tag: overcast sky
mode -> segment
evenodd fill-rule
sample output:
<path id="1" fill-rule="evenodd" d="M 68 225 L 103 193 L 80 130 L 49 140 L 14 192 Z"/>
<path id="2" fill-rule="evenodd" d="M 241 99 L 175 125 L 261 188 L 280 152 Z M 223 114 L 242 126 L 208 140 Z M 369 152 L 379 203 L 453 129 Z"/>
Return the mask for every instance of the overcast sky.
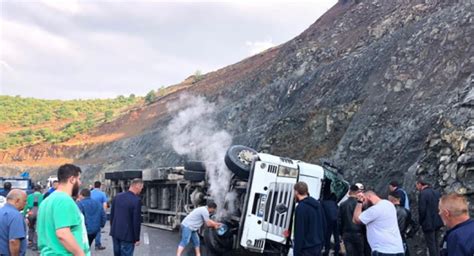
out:
<path id="1" fill-rule="evenodd" d="M 50 99 L 95 98 L 109 98 L 128 94 L 145 95 L 149 90 L 178 83 L 199 69 L 204 73 L 227 66 L 268 48 L 285 42 L 300 34 L 328 9 L 335 4 L 336 0 L 290 1 L 222 1 L 216 2 L 164 1 L 114 1 L 36 0 L 32 1 L 0 0 L 0 94 Z"/>

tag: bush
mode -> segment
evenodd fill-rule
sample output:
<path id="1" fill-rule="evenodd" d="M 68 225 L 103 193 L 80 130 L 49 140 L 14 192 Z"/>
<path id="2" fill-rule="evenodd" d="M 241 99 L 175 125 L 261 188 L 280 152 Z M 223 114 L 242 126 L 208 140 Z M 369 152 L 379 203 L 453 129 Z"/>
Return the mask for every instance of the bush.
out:
<path id="1" fill-rule="evenodd" d="M 145 102 L 148 104 L 150 104 L 156 100 L 156 95 L 154 90 L 151 90 L 150 93 L 149 91 L 145 97 Z"/>

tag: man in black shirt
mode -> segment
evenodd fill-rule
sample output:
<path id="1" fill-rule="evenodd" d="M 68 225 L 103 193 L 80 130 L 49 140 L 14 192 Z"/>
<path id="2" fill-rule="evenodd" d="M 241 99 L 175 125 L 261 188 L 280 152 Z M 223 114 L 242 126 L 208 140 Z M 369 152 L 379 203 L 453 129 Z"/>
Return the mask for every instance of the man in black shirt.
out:
<path id="1" fill-rule="evenodd" d="M 294 185 L 294 190 L 295 198 L 298 203 L 298 205 L 295 210 L 294 239 L 294 256 L 317 256 L 321 255 L 321 250 L 324 243 L 324 237 L 325 225 L 322 207 L 319 201 L 309 196 L 307 183 L 303 182 L 299 182 Z"/>
<path id="2" fill-rule="evenodd" d="M 364 256 L 364 242 L 363 225 L 352 223 L 353 215 L 357 202 L 356 196 L 359 191 L 359 187 L 356 185 L 351 185 L 349 192 L 349 198 L 340 205 L 339 210 L 338 217 L 338 221 L 339 233 L 342 234 L 342 238 L 346 251 L 346 256 Z"/>
<path id="3" fill-rule="evenodd" d="M 388 198 L 390 202 L 392 202 L 395 206 L 397 214 L 397 219 L 401 237 L 405 251 L 405 256 L 409 256 L 410 255 L 408 249 L 406 241 L 406 235 L 408 228 L 409 227 L 413 228 L 413 220 L 412 220 L 410 211 L 409 211 L 400 204 L 401 199 L 400 198 L 400 194 L 394 191 L 389 194 Z"/>
<path id="4" fill-rule="evenodd" d="M 420 191 L 418 200 L 419 222 L 422 228 L 429 253 L 430 256 L 439 256 L 439 242 L 438 242 L 440 234 L 439 231 L 443 224 L 441 219 L 438 213 L 438 205 L 440 197 L 439 192 L 435 191 L 428 183 L 420 179 L 416 183 L 416 188 Z"/>

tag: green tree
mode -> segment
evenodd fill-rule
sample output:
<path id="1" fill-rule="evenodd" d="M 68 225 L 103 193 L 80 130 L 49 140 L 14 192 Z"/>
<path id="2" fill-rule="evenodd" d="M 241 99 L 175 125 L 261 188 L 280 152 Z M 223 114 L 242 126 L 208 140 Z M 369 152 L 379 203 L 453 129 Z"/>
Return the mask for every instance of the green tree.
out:
<path id="1" fill-rule="evenodd" d="M 107 122 L 112 120 L 113 114 L 114 116 L 114 111 L 112 110 L 108 110 L 104 112 L 105 121 Z"/>
<path id="2" fill-rule="evenodd" d="M 198 70 L 196 70 L 193 76 L 194 76 L 193 79 L 193 83 L 195 83 L 201 81 L 204 77 L 202 73 L 202 71 Z"/>
<path id="3" fill-rule="evenodd" d="M 156 100 L 156 95 L 154 90 L 151 90 L 150 93 L 149 91 L 145 97 L 145 102 L 148 104 L 150 104 Z"/>

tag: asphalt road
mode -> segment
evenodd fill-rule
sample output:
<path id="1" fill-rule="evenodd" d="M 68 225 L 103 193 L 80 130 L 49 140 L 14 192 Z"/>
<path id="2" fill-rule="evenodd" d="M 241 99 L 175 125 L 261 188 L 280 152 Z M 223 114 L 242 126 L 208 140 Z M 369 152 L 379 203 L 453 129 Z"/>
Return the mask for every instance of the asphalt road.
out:
<path id="1" fill-rule="evenodd" d="M 141 240 L 140 245 L 135 247 L 134 255 L 150 255 L 169 256 L 176 255 L 177 246 L 180 240 L 180 235 L 178 231 L 173 232 L 159 229 L 142 226 L 141 231 Z M 92 255 L 103 256 L 108 256 L 113 255 L 112 239 L 109 235 L 109 226 L 108 223 L 102 232 L 102 243 L 107 249 L 100 251 L 94 251 L 94 243 L 92 244 L 91 251 Z M 191 243 L 186 249 L 184 255 L 190 256 L 195 255 Z M 28 256 L 39 255 L 38 253 L 28 250 L 27 254 Z M 204 246 L 202 246 L 201 252 L 203 256 L 208 255 Z"/>

